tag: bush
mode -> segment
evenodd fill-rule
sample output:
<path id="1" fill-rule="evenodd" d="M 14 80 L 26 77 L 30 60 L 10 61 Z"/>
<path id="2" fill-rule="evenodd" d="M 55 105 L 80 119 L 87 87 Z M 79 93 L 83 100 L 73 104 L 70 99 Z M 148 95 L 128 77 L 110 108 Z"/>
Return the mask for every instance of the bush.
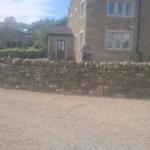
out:
<path id="1" fill-rule="evenodd" d="M 38 58 L 45 58 L 47 56 L 47 52 L 42 50 L 38 50 L 33 48 L 23 49 L 18 48 L 14 48 L 12 49 L 8 49 L 0 50 L 0 58 L 9 58 L 7 57 L 16 58 L 33 58 L 31 59 Z"/>
<path id="2" fill-rule="evenodd" d="M 37 49 L 45 47 L 44 46 L 44 42 L 40 41 L 36 41 L 33 43 L 33 47 Z"/>

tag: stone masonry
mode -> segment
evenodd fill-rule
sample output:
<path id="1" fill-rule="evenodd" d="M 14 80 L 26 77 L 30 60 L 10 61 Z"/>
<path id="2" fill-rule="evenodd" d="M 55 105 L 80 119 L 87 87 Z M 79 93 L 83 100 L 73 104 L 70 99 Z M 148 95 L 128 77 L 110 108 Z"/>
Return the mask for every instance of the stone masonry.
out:
<path id="1" fill-rule="evenodd" d="M 149 20 L 150 12 L 149 8 L 150 4 L 150 1 L 146 0 L 141 0 L 141 5 L 139 4 L 140 0 L 131 0 L 133 3 L 133 16 L 129 17 L 119 16 L 108 16 L 107 13 L 107 4 L 108 0 L 71 0 L 71 3 L 69 13 L 69 21 L 68 25 L 72 30 L 74 34 L 74 48 L 76 60 L 77 62 L 81 62 L 82 60 L 82 56 L 80 44 L 80 33 L 83 32 L 84 34 L 84 45 L 89 45 L 91 46 L 92 54 L 92 60 L 97 62 L 102 61 L 112 61 L 116 60 L 121 61 L 139 61 L 139 56 L 137 52 L 137 50 L 141 52 L 142 52 L 143 57 L 143 61 L 148 61 L 150 58 L 150 50 L 149 52 L 150 44 L 149 46 L 150 32 L 149 26 L 150 18 Z M 126 31 L 131 31 L 132 33 L 131 50 L 107 50 L 106 47 L 106 32 L 107 30 Z M 85 14 L 83 18 L 80 18 L 81 4 L 83 2 L 85 2 Z M 75 12 L 77 9 L 77 22 L 75 22 Z M 139 19 L 139 5 L 141 8 L 141 14 Z M 137 34 L 139 31 L 139 41 Z M 138 29 L 138 23 L 140 24 Z M 139 49 L 137 49 L 137 46 L 139 46 Z"/>
<path id="2" fill-rule="evenodd" d="M 122 62 L 103 62 L 95 64 L 84 63 L 82 64 L 78 64 L 71 62 L 53 62 L 46 59 L 37 60 L 19 59 L 0 59 L 0 87 L 7 88 L 19 89 L 28 90 L 48 92 L 56 93 L 71 94 L 87 95 L 92 96 L 125 97 L 136 98 L 150 98 L 150 63 L 144 63 Z"/>
<path id="3" fill-rule="evenodd" d="M 138 12 L 137 8 L 138 6 L 138 2 L 136 1 L 134 5 L 134 16 L 132 17 L 121 17 L 111 16 L 107 16 L 107 0 L 87 0 L 86 15 L 86 43 L 87 43 L 93 46 L 92 47 L 93 60 L 98 61 L 103 61 L 108 60 L 106 61 L 113 60 L 136 60 L 137 55 L 136 52 L 136 43 L 137 39 L 136 34 L 137 36 L 137 16 Z M 116 30 L 131 31 L 133 32 L 132 45 L 132 50 L 128 51 L 124 50 L 106 50 L 105 45 L 106 41 L 105 40 L 106 35 L 105 35 L 107 30 Z"/>

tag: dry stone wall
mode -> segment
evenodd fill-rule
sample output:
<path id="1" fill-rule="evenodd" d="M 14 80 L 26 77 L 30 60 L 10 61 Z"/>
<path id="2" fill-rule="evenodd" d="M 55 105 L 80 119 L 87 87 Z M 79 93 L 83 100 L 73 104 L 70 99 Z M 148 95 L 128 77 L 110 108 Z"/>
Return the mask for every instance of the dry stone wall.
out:
<path id="1" fill-rule="evenodd" d="M 101 62 L 98 64 L 90 64 L 88 63 L 78 64 L 71 62 L 53 62 L 46 59 L 31 60 L 27 59 L 0 59 L 0 87 L 5 88 L 12 88 L 29 90 L 36 91 L 41 91 L 53 93 L 76 94 L 80 94 L 94 96 L 107 96 L 116 97 L 145 98 L 150 98 L 150 63 L 145 63 L 123 62 Z"/>

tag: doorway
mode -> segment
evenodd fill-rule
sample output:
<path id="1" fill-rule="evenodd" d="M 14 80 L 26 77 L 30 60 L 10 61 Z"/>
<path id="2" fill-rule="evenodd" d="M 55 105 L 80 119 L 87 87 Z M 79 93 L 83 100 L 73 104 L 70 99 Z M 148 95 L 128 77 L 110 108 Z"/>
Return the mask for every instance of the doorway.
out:
<path id="1" fill-rule="evenodd" d="M 60 59 L 65 59 L 65 40 L 57 40 L 57 58 Z"/>

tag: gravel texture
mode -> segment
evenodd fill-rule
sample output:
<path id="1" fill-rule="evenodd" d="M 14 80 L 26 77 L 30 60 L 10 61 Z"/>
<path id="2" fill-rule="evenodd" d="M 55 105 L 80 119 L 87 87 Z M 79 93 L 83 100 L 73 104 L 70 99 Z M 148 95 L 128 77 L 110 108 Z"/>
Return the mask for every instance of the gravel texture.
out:
<path id="1" fill-rule="evenodd" d="M 148 150 L 150 147 L 150 100 L 137 100 L 102 98 L 75 96 L 69 96 L 50 94 L 31 92 L 16 90 L 10 90 L 0 89 L 0 150 Z"/>

